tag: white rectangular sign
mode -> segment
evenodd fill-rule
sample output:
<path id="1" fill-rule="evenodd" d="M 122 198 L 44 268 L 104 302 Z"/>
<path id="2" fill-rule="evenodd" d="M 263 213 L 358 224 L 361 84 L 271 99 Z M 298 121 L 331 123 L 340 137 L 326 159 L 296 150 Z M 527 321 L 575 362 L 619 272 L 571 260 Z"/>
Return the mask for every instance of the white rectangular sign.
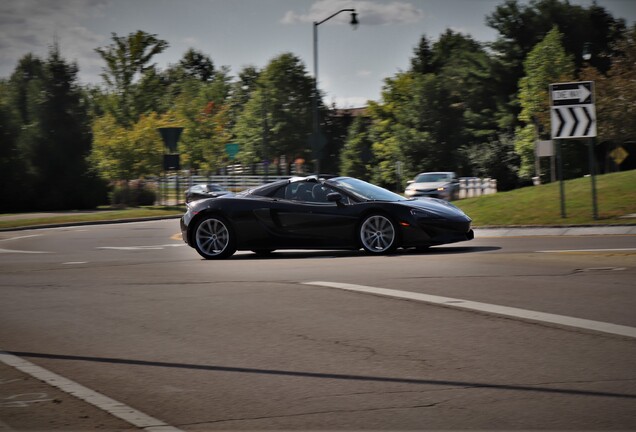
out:
<path id="1" fill-rule="evenodd" d="M 579 105 L 559 106 L 551 108 L 552 139 L 580 138 L 597 137 L 595 105 L 589 105 Z"/>
<path id="2" fill-rule="evenodd" d="M 552 139 L 568 139 L 597 137 L 596 118 L 596 114 L 594 100 L 594 82 L 590 81 L 580 82 L 551 84 L 549 89 L 551 102 L 551 135 Z"/>

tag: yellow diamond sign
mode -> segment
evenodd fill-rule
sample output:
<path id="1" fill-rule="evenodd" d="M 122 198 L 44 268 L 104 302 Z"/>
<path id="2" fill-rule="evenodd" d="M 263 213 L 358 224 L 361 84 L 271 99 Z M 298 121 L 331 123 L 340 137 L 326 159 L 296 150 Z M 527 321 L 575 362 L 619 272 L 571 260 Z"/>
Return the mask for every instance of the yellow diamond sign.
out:
<path id="1" fill-rule="evenodd" d="M 610 155 L 617 165 L 620 165 L 629 155 L 629 153 L 622 147 L 620 146 L 610 152 Z"/>

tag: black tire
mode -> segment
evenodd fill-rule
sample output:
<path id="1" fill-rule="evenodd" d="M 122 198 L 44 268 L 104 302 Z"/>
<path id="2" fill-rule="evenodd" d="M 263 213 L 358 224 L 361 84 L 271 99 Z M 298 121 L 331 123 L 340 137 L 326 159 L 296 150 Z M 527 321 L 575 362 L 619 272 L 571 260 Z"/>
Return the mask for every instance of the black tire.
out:
<path id="1" fill-rule="evenodd" d="M 193 244 L 198 253 L 205 259 L 222 259 L 232 256 L 236 250 L 236 241 L 233 229 L 228 221 L 222 217 L 213 215 L 203 217 L 197 224 L 193 236 Z"/>
<path id="2" fill-rule="evenodd" d="M 391 219 L 384 215 L 380 214 L 372 214 L 365 217 L 359 226 L 358 233 L 358 238 L 362 247 L 368 254 L 379 255 L 391 253 L 397 248 L 398 242 L 398 233 L 395 225 Z"/>

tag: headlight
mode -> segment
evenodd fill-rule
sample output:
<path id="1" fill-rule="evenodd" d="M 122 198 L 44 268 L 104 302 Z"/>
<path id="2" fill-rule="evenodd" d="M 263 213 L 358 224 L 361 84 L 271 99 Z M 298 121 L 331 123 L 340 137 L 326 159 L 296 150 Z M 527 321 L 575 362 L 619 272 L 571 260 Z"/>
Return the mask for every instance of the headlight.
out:
<path id="1" fill-rule="evenodd" d="M 438 217 L 437 215 L 431 212 L 428 212 L 424 210 L 418 209 L 411 209 L 410 211 L 411 215 L 415 217 L 416 218 L 429 218 L 429 219 Z"/>

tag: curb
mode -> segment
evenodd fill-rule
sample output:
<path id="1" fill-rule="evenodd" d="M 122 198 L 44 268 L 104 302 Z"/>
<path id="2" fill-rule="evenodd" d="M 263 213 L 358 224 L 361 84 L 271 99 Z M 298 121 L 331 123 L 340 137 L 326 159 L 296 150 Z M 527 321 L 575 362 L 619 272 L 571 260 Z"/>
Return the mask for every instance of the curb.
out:
<path id="1" fill-rule="evenodd" d="M 0 228 L 0 232 L 18 231 L 42 229 L 55 228 L 61 228 L 79 226 L 100 225 L 121 223 L 138 222 L 173 219 L 177 219 L 181 218 L 181 215 L 174 215 L 170 216 L 158 216 L 134 218 L 120 219 L 102 220 L 94 221 L 72 222 L 49 224 L 44 224 L 6 228 Z"/>

